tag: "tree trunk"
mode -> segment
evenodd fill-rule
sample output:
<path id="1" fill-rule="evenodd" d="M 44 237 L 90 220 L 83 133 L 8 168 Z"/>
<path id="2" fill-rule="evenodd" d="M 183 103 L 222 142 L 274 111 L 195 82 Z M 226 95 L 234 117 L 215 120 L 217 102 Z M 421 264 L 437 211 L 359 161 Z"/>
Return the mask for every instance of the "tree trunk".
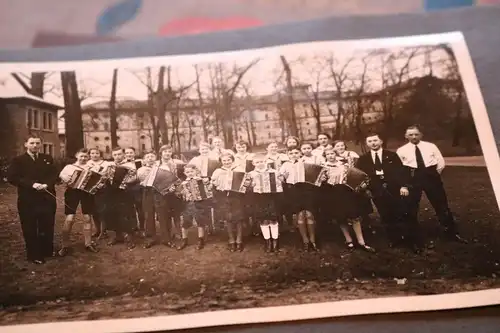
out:
<path id="1" fill-rule="evenodd" d="M 109 104 L 110 127 L 111 144 L 113 148 L 118 146 L 118 137 L 117 133 L 118 127 L 117 121 L 116 102 L 117 77 L 118 73 L 118 69 L 114 69 L 112 79 L 111 92 Z"/>
<path id="2" fill-rule="evenodd" d="M 286 82 L 286 94 L 287 108 L 290 115 L 290 128 L 291 132 L 290 135 L 294 136 L 298 136 L 298 131 L 295 112 L 294 105 L 293 89 L 291 68 L 289 64 L 284 56 L 280 56 L 281 61 L 285 72 Z"/>
<path id="3" fill-rule="evenodd" d="M 74 156 L 78 150 L 84 147 L 83 132 L 82 113 L 75 72 L 61 72 L 61 82 L 63 93 L 65 108 L 66 155 L 67 156 Z"/>
<path id="4" fill-rule="evenodd" d="M 166 70 L 165 66 L 161 66 L 159 70 L 158 77 L 158 84 L 157 89 L 155 94 L 156 96 L 156 111 L 158 119 L 157 118 L 158 124 L 158 130 L 161 137 L 162 144 L 168 144 L 169 140 L 168 137 L 168 133 L 166 121 L 166 105 L 165 86 L 164 82 L 165 78 L 165 72 Z"/>

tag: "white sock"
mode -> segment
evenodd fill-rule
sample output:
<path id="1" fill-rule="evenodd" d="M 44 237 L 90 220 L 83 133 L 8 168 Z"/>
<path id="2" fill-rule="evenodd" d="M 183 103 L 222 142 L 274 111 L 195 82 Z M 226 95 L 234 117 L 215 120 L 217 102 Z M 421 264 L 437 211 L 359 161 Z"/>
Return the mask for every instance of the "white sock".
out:
<path id="1" fill-rule="evenodd" d="M 279 227 L 278 223 L 274 224 L 270 224 L 269 226 L 271 234 L 273 239 L 278 239 L 279 235 Z"/>
<path id="2" fill-rule="evenodd" d="M 260 226 L 262 233 L 262 234 L 265 240 L 267 240 L 271 238 L 271 231 L 269 225 L 262 225 Z"/>

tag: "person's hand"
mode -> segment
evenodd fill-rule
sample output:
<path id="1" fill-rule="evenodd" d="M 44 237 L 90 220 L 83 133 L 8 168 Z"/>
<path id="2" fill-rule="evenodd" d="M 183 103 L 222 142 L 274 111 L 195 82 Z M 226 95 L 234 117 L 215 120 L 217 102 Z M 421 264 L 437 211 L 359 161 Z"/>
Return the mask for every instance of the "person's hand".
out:
<path id="1" fill-rule="evenodd" d="M 409 195 L 409 191 L 408 188 L 404 187 L 403 186 L 400 190 L 400 195 L 406 197 Z"/>
<path id="2" fill-rule="evenodd" d="M 33 188 L 39 191 L 40 190 L 42 190 L 42 184 L 40 183 L 34 183 L 32 186 Z"/>
<path id="3" fill-rule="evenodd" d="M 208 185 L 210 184 L 210 182 L 209 178 L 202 178 L 203 184 Z"/>
<path id="4" fill-rule="evenodd" d="M 366 188 L 365 194 L 367 198 L 372 199 L 373 197 L 373 195 L 371 191 L 367 189 Z"/>
<path id="5" fill-rule="evenodd" d="M 176 188 L 176 187 L 177 186 L 173 185 L 168 188 L 168 192 L 173 193 L 171 192 L 175 192 Z"/>
<path id="6" fill-rule="evenodd" d="M 245 179 L 244 184 L 246 186 L 250 186 L 251 184 L 251 179 Z"/>
<path id="7" fill-rule="evenodd" d="M 41 184 L 40 189 L 41 190 L 46 190 L 48 187 L 48 185 L 46 184 Z"/>

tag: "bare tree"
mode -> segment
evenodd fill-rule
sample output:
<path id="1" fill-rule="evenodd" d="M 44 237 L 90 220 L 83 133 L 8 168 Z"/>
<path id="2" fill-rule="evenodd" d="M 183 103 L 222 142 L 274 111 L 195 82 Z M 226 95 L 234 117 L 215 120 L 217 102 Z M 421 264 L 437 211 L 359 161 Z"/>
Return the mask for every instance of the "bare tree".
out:
<path id="1" fill-rule="evenodd" d="M 198 65 L 194 65 L 195 72 L 196 78 L 195 85 L 197 97 L 197 102 L 198 100 L 197 107 L 199 108 L 199 112 L 201 121 L 201 125 L 203 132 L 203 138 L 206 142 L 208 140 L 209 128 L 210 116 L 210 112 L 208 112 L 206 102 L 202 90 L 201 86 L 200 77 L 202 73 L 202 69 Z"/>
<path id="2" fill-rule="evenodd" d="M 380 76 L 382 84 L 382 88 L 380 92 L 380 97 L 383 115 L 383 127 L 384 145 L 386 147 L 391 136 L 391 130 L 394 124 L 395 110 L 397 103 L 397 97 L 401 94 L 404 83 L 410 76 L 410 65 L 412 61 L 418 53 L 419 49 L 418 47 L 414 48 L 406 48 L 397 53 L 384 50 L 378 53 L 381 61 Z M 404 61 L 402 65 L 396 65 L 396 62 L 400 62 L 402 60 Z"/>
<path id="3" fill-rule="evenodd" d="M 34 72 L 29 75 L 26 75 L 22 73 L 11 73 L 12 77 L 17 81 L 26 92 L 37 97 L 42 98 L 47 91 L 47 87 L 45 87 L 45 80 L 53 73 L 41 72 Z"/>
<path id="4" fill-rule="evenodd" d="M 118 80 L 118 69 L 113 70 L 111 90 L 109 105 L 110 129 L 111 144 L 113 148 L 118 146 L 118 137 L 117 133 L 118 127 L 117 121 L 116 102 L 117 78 Z"/>
<path id="5" fill-rule="evenodd" d="M 61 74 L 61 83 L 65 107 L 65 123 L 66 145 L 66 156 L 73 156 L 79 149 L 84 147 L 83 132 L 82 111 L 81 104 L 82 98 L 79 93 L 78 85 L 75 71 L 63 71 Z"/>
<path id="6" fill-rule="evenodd" d="M 285 57 L 286 56 L 281 55 L 280 60 L 284 69 L 286 86 L 285 85 L 286 99 L 285 97 L 286 103 L 286 114 L 288 114 L 290 119 L 289 125 L 290 130 L 290 134 L 294 136 L 298 136 L 298 130 L 296 116 L 295 112 L 294 97 L 294 89 L 292 81 L 292 70 L 290 64 Z"/>
<path id="7" fill-rule="evenodd" d="M 337 114 L 335 116 L 330 108 L 330 114 L 334 117 L 335 121 L 335 127 L 333 135 L 333 139 L 341 139 L 343 132 L 343 125 L 345 120 L 344 97 L 344 91 L 349 79 L 349 67 L 355 58 L 351 57 L 343 61 L 340 61 L 335 58 L 334 54 L 329 55 L 326 59 L 328 66 L 329 73 L 336 91 Z"/>
<path id="8" fill-rule="evenodd" d="M 232 112 L 232 108 L 236 93 L 240 85 L 245 74 L 254 66 L 258 63 L 260 59 L 255 59 L 244 66 L 237 66 L 235 63 L 230 70 L 227 70 L 224 64 L 220 63 L 212 65 L 209 68 L 212 94 L 212 99 L 215 109 L 216 126 L 217 128 L 220 121 L 222 133 L 226 146 L 232 146 L 234 143 L 234 134 L 233 132 L 234 116 Z"/>

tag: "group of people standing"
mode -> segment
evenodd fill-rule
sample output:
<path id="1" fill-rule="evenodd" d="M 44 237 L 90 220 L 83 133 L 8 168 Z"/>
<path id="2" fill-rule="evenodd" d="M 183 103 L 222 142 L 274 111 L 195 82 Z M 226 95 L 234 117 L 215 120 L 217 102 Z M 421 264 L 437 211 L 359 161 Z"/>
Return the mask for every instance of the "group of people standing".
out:
<path id="1" fill-rule="evenodd" d="M 317 223 L 337 222 L 345 238 L 345 246 L 349 249 L 359 248 L 371 253 L 377 252 L 365 242 L 362 226 L 373 212 L 373 203 L 386 230 L 390 247 L 408 246 L 418 254 L 425 246 L 418 222 L 419 202 L 424 191 L 450 240 L 467 243 L 458 233 L 440 175 L 445 165 L 443 156 L 434 144 L 422 140 L 422 133 L 416 125 L 406 129 L 407 144 L 393 152 L 383 148 L 383 141 L 378 134 L 366 135 L 366 144 L 370 151 L 361 156 L 347 149 L 345 142 L 339 140 L 332 142 L 327 134 L 319 134 L 317 148 L 310 143 L 300 143 L 298 138 L 290 137 L 286 140 L 284 151 L 280 151 L 278 142 L 269 143 L 265 152 L 251 153 L 248 144 L 242 141 L 236 143 L 234 150 L 225 149 L 221 138 L 214 138 L 211 143 L 200 143 L 198 156 L 186 163 L 174 157 L 171 146 L 162 146 L 158 153 L 148 150 L 138 161 L 134 148 L 113 148 L 111 161 L 104 160 L 100 151 L 96 148 L 80 150 L 72 167 L 92 170 L 105 176 L 112 167 L 121 166 L 127 168 L 131 175 L 122 187 L 105 185 L 92 195 L 79 189 L 67 187 L 64 194 L 65 220 L 62 232 L 62 243 L 57 255 L 66 256 L 71 248 L 70 235 L 77 208 L 80 204 L 83 217 L 83 234 L 86 250 L 98 252 L 93 237 L 107 237 L 107 231 L 114 231 L 107 245 L 125 243 L 129 249 L 135 247 L 138 234 L 143 234 L 145 249 L 160 244 L 181 250 L 188 246 L 188 230 L 196 224 L 198 236 L 197 249 L 203 249 L 207 238 L 206 231 L 213 231 L 214 222 L 224 222 L 228 237 L 228 247 L 231 252 L 243 250 L 243 228 L 248 225 L 264 237 L 266 253 L 279 251 L 280 226 L 286 223 L 298 227 L 304 251 L 318 251 L 316 232 Z M 40 265 L 54 253 L 54 223 L 56 207 L 55 185 L 59 182 L 67 183 L 71 177 L 68 165 L 58 174 L 51 156 L 39 153 L 42 143 L 40 138 L 31 135 L 26 141 L 27 152 L 12 161 L 8 174 L 9 182 L 18 187 L 18 207 L 28 260 Z M 156 168 L 169 171 L 179 179 L 162 192 L 147 185 Z M 367 182 L 358 188 L 351 188 L 340 180 L 352 168 L 366 174 Z M 321 166 L 315 182 L 305 182 L 303 172 L 305 165 Z M 245 175 L 235 186 L 235 173 Z M 351 236 L 350 227 L 354 231 L 356 243 Z M 158 236 L 156 229 L 157 221 L 160 228 Z M 92 233 L 92 220 L 96 231 Z M 174 242 L 177 235 L 180 241 Z"/>

